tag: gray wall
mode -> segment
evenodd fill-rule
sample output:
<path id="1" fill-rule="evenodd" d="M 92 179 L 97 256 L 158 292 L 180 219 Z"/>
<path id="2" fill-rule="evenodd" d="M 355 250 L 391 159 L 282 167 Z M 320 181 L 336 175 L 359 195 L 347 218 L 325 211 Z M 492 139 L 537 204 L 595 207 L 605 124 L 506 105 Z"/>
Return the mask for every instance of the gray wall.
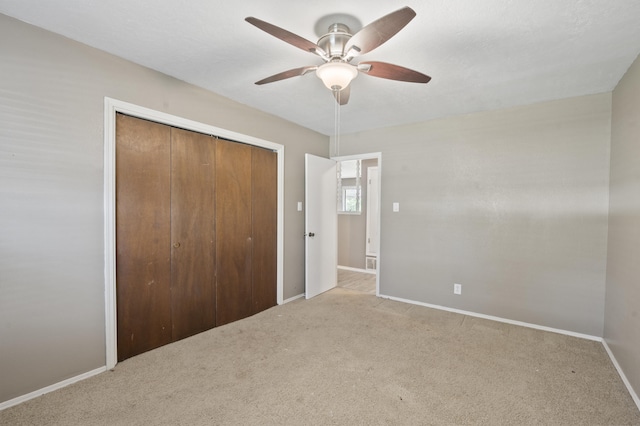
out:
<path id="1" fill-rule="evenodd" d="M 366 226 L 367 204 L 367 167 L 373 167 L 377 165 L 377 159 L 362 160 L 361 191 L 361 214 L 357 215 L 349 214 L 338 214 L 338 265 L 355 268 L 365 269 L 366 265 L 365 259 L 366 255 Z"/>
<path id="2" fill-rule="evenodd" d="M 382 152 L 380 283 L 381 294 L 454 308 L 602 337 L 603 329 L 607 228 L 611 93 L 569 99 L 341 136 L 341 156 L 376 151 Z M 453 295 L 453 283 L 463 284 L 462 296 Z M 392 213 L 392 202 L 400 202 L 400 212 Z"/>
<path id="3" fill-rule="evenodd" d="M 304 269 L 303 212 L 296 212 L 296 202 L 304 200 L 304 152 L 328 157 L 329 138 L 161 74 L 7 17 L 0 15 L 0 217 L 0 403 L 105 365 L 104 247 L 103 226 L 103 104 L 105 96 L 285 145 L 285 255 L 284 298 L 288 298 L 304 292 Z"/>
<path id="4" fill-rule="evenodd" d="M 640 395 L 640 187 L 640 56 L 630 68 L 613 92 L 612 115 L 610 196 L 609 230 L 604 338 L 636 393 Z"/>
<path id="5" fill-rule="evenodd" d="M 342 136 L 341 155 L 381 151 L 384 165 L 382 189 L 381 293 L 389 295 L 604 337 L 637 392 L 640 387 L 640 333 L 638 329 L 640 298 L 638 257 L 640 220 L 639 130 L 640 100 L 640 65 L 638 59 L 612 94 L 608 93 Z M 285 299 L 304 292 L 303 212 L 296 212 L 296 202 L 304 200 L 304 152 L 328 156 L 327 137 L 115 57 L 0 15 L 0 309 L 0 403 L 104 365 L 103 142 L 103 96 L 107 96 L 285 145 Z M 609 140 L 612 144 L 610 217 L 608 223 Z M 461 297 L 451 294 L 454 281 L 464 284 Z M 393 201 L 400 202 L 400 213 L 390 212 Z"/>

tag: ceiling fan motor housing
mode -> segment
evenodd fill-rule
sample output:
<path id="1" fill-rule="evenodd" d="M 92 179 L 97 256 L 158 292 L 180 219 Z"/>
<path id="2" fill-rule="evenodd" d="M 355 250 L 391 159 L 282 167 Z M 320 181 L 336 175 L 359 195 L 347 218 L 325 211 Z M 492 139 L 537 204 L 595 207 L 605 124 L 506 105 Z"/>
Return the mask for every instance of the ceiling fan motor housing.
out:
<path id="1" fill-rule="evenodd" d="M 317 45 L 323 49 L 331 59 L 336 58 L 342 59 L 345 54 L 344 49 L 352 35 L 348 26 L 339 23 L 335 23 L 328 28 L 329 32 L 318 39 Z"/>

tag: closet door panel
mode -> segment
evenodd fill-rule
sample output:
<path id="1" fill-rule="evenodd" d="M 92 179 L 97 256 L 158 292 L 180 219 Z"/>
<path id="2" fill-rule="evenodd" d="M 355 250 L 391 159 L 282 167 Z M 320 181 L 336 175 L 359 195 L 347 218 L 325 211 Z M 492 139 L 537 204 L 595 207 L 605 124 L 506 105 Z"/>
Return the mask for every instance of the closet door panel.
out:
<path id="1" fill-rule="evenodd" d="M 173 340 L 178 340 L 209 329 L 215 326 L 215 192 L 215 151 L 216 141 L 212 137 L 194 132 L 173 128 L 171 146 L 171 296 L 173 330 Z"/>
<path id="2" fill-rule="evenodd" d="M 277 304 L 277 156 L 275 152 L 257 147 L 252 147 L 252 243 L 252 264 L 253 272 L 252 313 L 260 312 Z"/>
<path id="3" fill-rule="evenodd" d="M 222 140 L 218 140 L 216 154 L 216 247 L 217 269 L 216 294 L 216 325 L 221 325 L 250 316 L 252 312 L 251 299 L 251 146 Z"/>
<path id="4" fill-rule="evenodd" d="M 171 342 L 170 248 L 170 128 L 159 124 L 118 114 L 116 129 L 116 233 L 117 339 L 119 361 Z"/>

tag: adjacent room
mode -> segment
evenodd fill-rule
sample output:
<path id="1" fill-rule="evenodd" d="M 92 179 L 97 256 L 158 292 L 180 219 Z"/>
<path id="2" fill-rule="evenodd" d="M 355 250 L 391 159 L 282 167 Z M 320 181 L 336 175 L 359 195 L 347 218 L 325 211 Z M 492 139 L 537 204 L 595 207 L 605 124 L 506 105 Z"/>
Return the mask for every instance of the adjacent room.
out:
<path id="1" fill-rule="evenodd" d="M 513 1 L 330 1 L 311 5 L 287 0 L 240 3 L 52 0 L 0 0 L 0 424 L 31 424 L 640 424 L 640 25 L 640 3 L 634 0 Z M 311 157 L 332 167 L 319 209 L 311 176 Z"/>

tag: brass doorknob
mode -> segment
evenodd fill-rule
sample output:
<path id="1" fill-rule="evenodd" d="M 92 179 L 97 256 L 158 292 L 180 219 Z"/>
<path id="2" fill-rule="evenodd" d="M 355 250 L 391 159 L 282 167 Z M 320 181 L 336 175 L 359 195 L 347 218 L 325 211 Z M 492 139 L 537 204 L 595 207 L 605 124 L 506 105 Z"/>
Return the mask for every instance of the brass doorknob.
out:
<path id="1" fill-rule="evenodd" d="M 178 242 L 174 243 L 173 246 L 174 248 L 178 248 L 180 247 L 180 243 Z"/>

